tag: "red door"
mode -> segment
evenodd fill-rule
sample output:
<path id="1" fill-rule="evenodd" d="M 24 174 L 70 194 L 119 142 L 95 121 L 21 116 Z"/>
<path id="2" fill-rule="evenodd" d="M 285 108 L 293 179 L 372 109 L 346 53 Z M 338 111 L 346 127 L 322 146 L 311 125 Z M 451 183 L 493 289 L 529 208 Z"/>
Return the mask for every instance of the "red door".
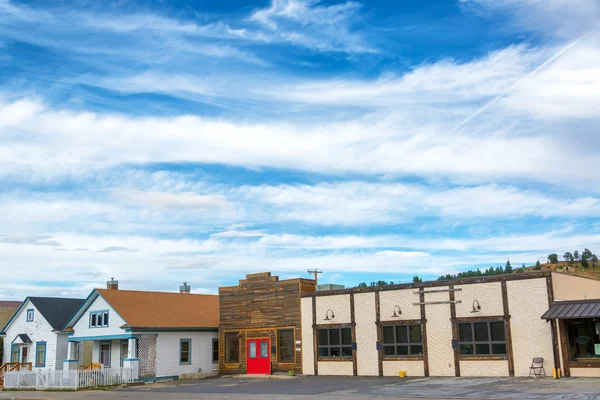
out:
<path id="1" fill-rule="evenodd" d="M 270 339 L 252 339 L 247 341 L 247 374 L 270 374 L 271 370 L 270 359 Z"/>

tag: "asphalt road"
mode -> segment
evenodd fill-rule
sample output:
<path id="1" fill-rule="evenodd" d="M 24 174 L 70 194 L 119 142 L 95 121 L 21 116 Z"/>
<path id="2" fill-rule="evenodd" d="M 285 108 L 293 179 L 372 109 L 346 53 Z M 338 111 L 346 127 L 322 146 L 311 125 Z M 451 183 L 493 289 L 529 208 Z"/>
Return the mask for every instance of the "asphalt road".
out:
<path id="1" fill-rule="evenodd" d="M 564 379 L 558 380 L 548 379 L 472 378 L 419 378 L 403 380 L 395 378 L 347 377 L 323 377 L 319 376 L 289 379 L 252 379 L 216 378 L 199 381 L 172 382 L 117 389 L 108 391 L 92 390 L 68 393 L 46 392 L 0 392 L 0 399 L 92 399 L 96 400 L 123 399 L 140 399 L 144 400 L 165 399 L 240 400 L 314 400 L 318 399 L 335 400 L 397 399 L 412 400 L 437 399 L 497 400 L 504 399 L 531 399 L 600 400 L 600 379 Z"/>

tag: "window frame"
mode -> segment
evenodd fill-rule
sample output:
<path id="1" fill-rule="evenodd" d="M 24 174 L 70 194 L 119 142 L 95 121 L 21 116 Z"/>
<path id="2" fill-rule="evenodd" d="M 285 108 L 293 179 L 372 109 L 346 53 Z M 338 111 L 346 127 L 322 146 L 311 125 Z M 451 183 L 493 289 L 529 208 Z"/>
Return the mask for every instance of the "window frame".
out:
<path id="1" fill-rule="evenodd" d="M 350 324 L 341 324 L 337 325 L 317 325 L 317 361 L 346 361 L 353 360 L 354 356 L 355 344 L 352 339 L 353 337 L 353 331 L 354 327 Z M 339 345 L 333 345 L 329 344 L 331 339 L 330 330 L 339 330 Z M 331 354 L 331 349 L 339 349 L 340 353 L 340 356 L 333 356 L 329 355 L 325 356 L 321 355 L 320 349 L 328 349 L 328 353 Z M 320 330 L 327 330 L 327 339 L 328 343 L 326 346 L 319 343 Z M 346 328 L 350 331 L 350 344 L 343 344 L 343 332 Z M 343 355 L 343 348 L 350 348 L 350 355 Z"/>
<path id="2" fill-rule="evenodd" d="M 35 359 L 35 367 L 38 368 L 44 368 L 46 364 L 47 343 L 46 341 L 38 341 L 40 342 L 36 342 Z M 40 347 L 43 346 L 43 361 L 41 364 L 39 361 Z"/>
<path id="3" fill-rule="evenodd" d="M 423 360 L 426 349 L 426 344 L 423 340 L 424 323 L 420 320 L 413 321 L 409 320 L 404 321 L 387 321 L 380 326 L 381 334 L 381 346 L 382 356 L 384 360 Z M 418 326 L 420 330 L 421 342 L 411 342 L 410 333 L 410 326 Z M 384 340 L 384 328 L 393 327 L 394 343 L 392 344 L 386 344 Z M 397 342 L 397 327 L 404 327 L 407 331 L 407 336 L 408 342 Z M 397 354 L 397 346 L 408 346 L 408 354 L 402 355 Z M 421 346 L 421 354 L 411 354 L 411 346 Z M 385 355 L 385 346 L 394 348 L 394 355 Z"/>
<path id="4" fill-rule="evenodd" d="M 277 360 L 278 364 L 296 364 L 296 350 L 295 352 L 296 344 L 295 346 L 296 338 L 296 332 L 295 328 L 287 328 L 283 329 L 277 329 Z M 291 345 L 292 357 L 292 361 L 281 361 L 281 355 L 280 332 L 287 332 L 292 331 L 292 340 Z"/>
<path id="5" fill-rule="evenodd" d="M 499 318 L 487 318 L 480 320 L 464 320 L 458 319 L 456 322 L 456 329 L 458 341 L 458 351 L 460 359 L 467 360 L 485 359 L 490 360 L 507 360 L 510 349 L 508 348 L 506 326 L 506 319 L 497 317 Z M 488 341 L 477 341 L 475 334 L 475 325 L 480 323 L 485 323 L 487 327 Z M 504 340 L 502 341 L 492 340 L 492 333 L 491 324 L 493 323 L 503 323 L 503 328 Z M 460 324 L 467 324 L 471 325 L 471 332 L 472 340 L 468 341 L 460 341 Z M 505 353 L 493 353 L 493 344 L 500 345 L 504 345 L 506 350 Z M 471 345 L 473 349 L 473 354 L 465 354 L 461 352 L 461 345 Z M 484 345 L 484 344 L 488 345 L 489 353 L 479 354 L 477 352 L 477 345 Z"/>
<path id="6" fill-rule="evenodd" d="M 218 363 L 219 361 L 219 339 L 217 338 L 213 338 L 212 341 L 212 363 Z M 216 344 L 216 349 L 215 347 Z"/>
<path id="7" fill-rule="evenodd" d="M 73 355 L 73 359 L 79 361 L 80 359 L 80 343 L 79 341 L 75 341 L 75 350 Z"/>
<path id="8" fill-rule="evenodd" d="M 21 351 L 20 346 L 17 344 L 11 344 L 11 354 L 10 361 L 11 363 L 15 362 L 19 362 Z M 15 354 L 16 352 L 16 359 L 14 359 Z"/>
<path id="9" fill-rule="evenodd" d="M 89 328 L 105 328 L 109 327 L 109 310 L 98 310 L 96 311 L 89 311 L 89 317 L 88 321 L 89 325 Z M 99 324 L 100 320 L 102 322 Z M 93 320 L 93 325 L 92 323 Z"/>
<path id="10" fill-rule="evenodd" d="M 230 331 L 228 332 L 224 332 L 224 363 L 227 364 L 239 364 L 241 359 L 240 355 L 241 351 L 240 340 L 239 332 L 237 331 Z M 236 356 L 237 356 L 236 360 L 234 360 L 228 359 L 229 352 L 228 349 L 228 339 L 227 341 L 228 336 L 232 337 L 230 336 L 235 335 L 235 338 L 237 342 L 237 349 Z"/>
<path id="11" fill-rule="evenodd" d="M 35 311 L 33 308 L 26 310 L 26 322 L 32 322 L 34 321 Z M 31 314 L 31 318 L 30 316 Z"/>
<path id="12" fill-rule="evenodd" d="M 191 365 L 192 363 L 192 339 L 190 338 L 183 338 L 185 339 L 180 339 L 179 354 L 179 365 Z M 183 349 L 183 343 L 187 343 L 188 345 L 187 356 L 188 354 L 188 360 L 186 361 L 182 361 Z"/>

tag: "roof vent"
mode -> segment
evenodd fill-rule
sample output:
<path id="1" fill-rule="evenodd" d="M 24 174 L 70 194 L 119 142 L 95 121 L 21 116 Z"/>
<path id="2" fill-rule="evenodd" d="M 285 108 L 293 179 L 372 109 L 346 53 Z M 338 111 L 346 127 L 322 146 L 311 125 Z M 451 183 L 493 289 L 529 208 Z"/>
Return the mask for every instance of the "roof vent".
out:
<path id="1" fill-rule="evenodd" d="M 180 293 L 185 294 L 189 294 L 190 292 L 191 287 L 186 283 L 188 282 L 183 282 L 183 285 L 179 287 Z"/>
<path id="2" fill-rule="evenodd" d="M 114 280 L 114 277 L 111 277 L 111 280 L 106 282 L 107 286 L 107 289 L 116 290 L 118 290 L 118 281 Z"/>

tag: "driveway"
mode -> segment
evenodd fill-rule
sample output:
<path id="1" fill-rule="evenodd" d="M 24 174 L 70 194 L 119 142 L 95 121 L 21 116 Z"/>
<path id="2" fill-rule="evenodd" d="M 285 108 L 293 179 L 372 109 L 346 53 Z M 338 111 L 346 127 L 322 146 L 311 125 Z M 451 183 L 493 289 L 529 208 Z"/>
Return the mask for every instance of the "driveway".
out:
<path id="1" fill-rule="evenodd" d="M 292 379 L 252 379 L 216 378 L 199 381 L 172 382 L 117 389 L 108 391 L 84 391 L 72 393 L 40 392 L 8 392 L 0 393 L 0 399 L 92 399 L 96 400 L 115 399 L 141 399 L 145 400 L 164 399 L 243 400 L 314 400 L 318 398 L 329 400 L 402 399 L 406 400 L 443 399 L 495 400 L 506 399 L 554 399 L 577 400 L 600 400 L 600 379 L 562 379 L 557 381 L 552 379 L 488 378 L 419 378 L 402 380 L 398 378 L 344 377 L 301 377 Z"/>

